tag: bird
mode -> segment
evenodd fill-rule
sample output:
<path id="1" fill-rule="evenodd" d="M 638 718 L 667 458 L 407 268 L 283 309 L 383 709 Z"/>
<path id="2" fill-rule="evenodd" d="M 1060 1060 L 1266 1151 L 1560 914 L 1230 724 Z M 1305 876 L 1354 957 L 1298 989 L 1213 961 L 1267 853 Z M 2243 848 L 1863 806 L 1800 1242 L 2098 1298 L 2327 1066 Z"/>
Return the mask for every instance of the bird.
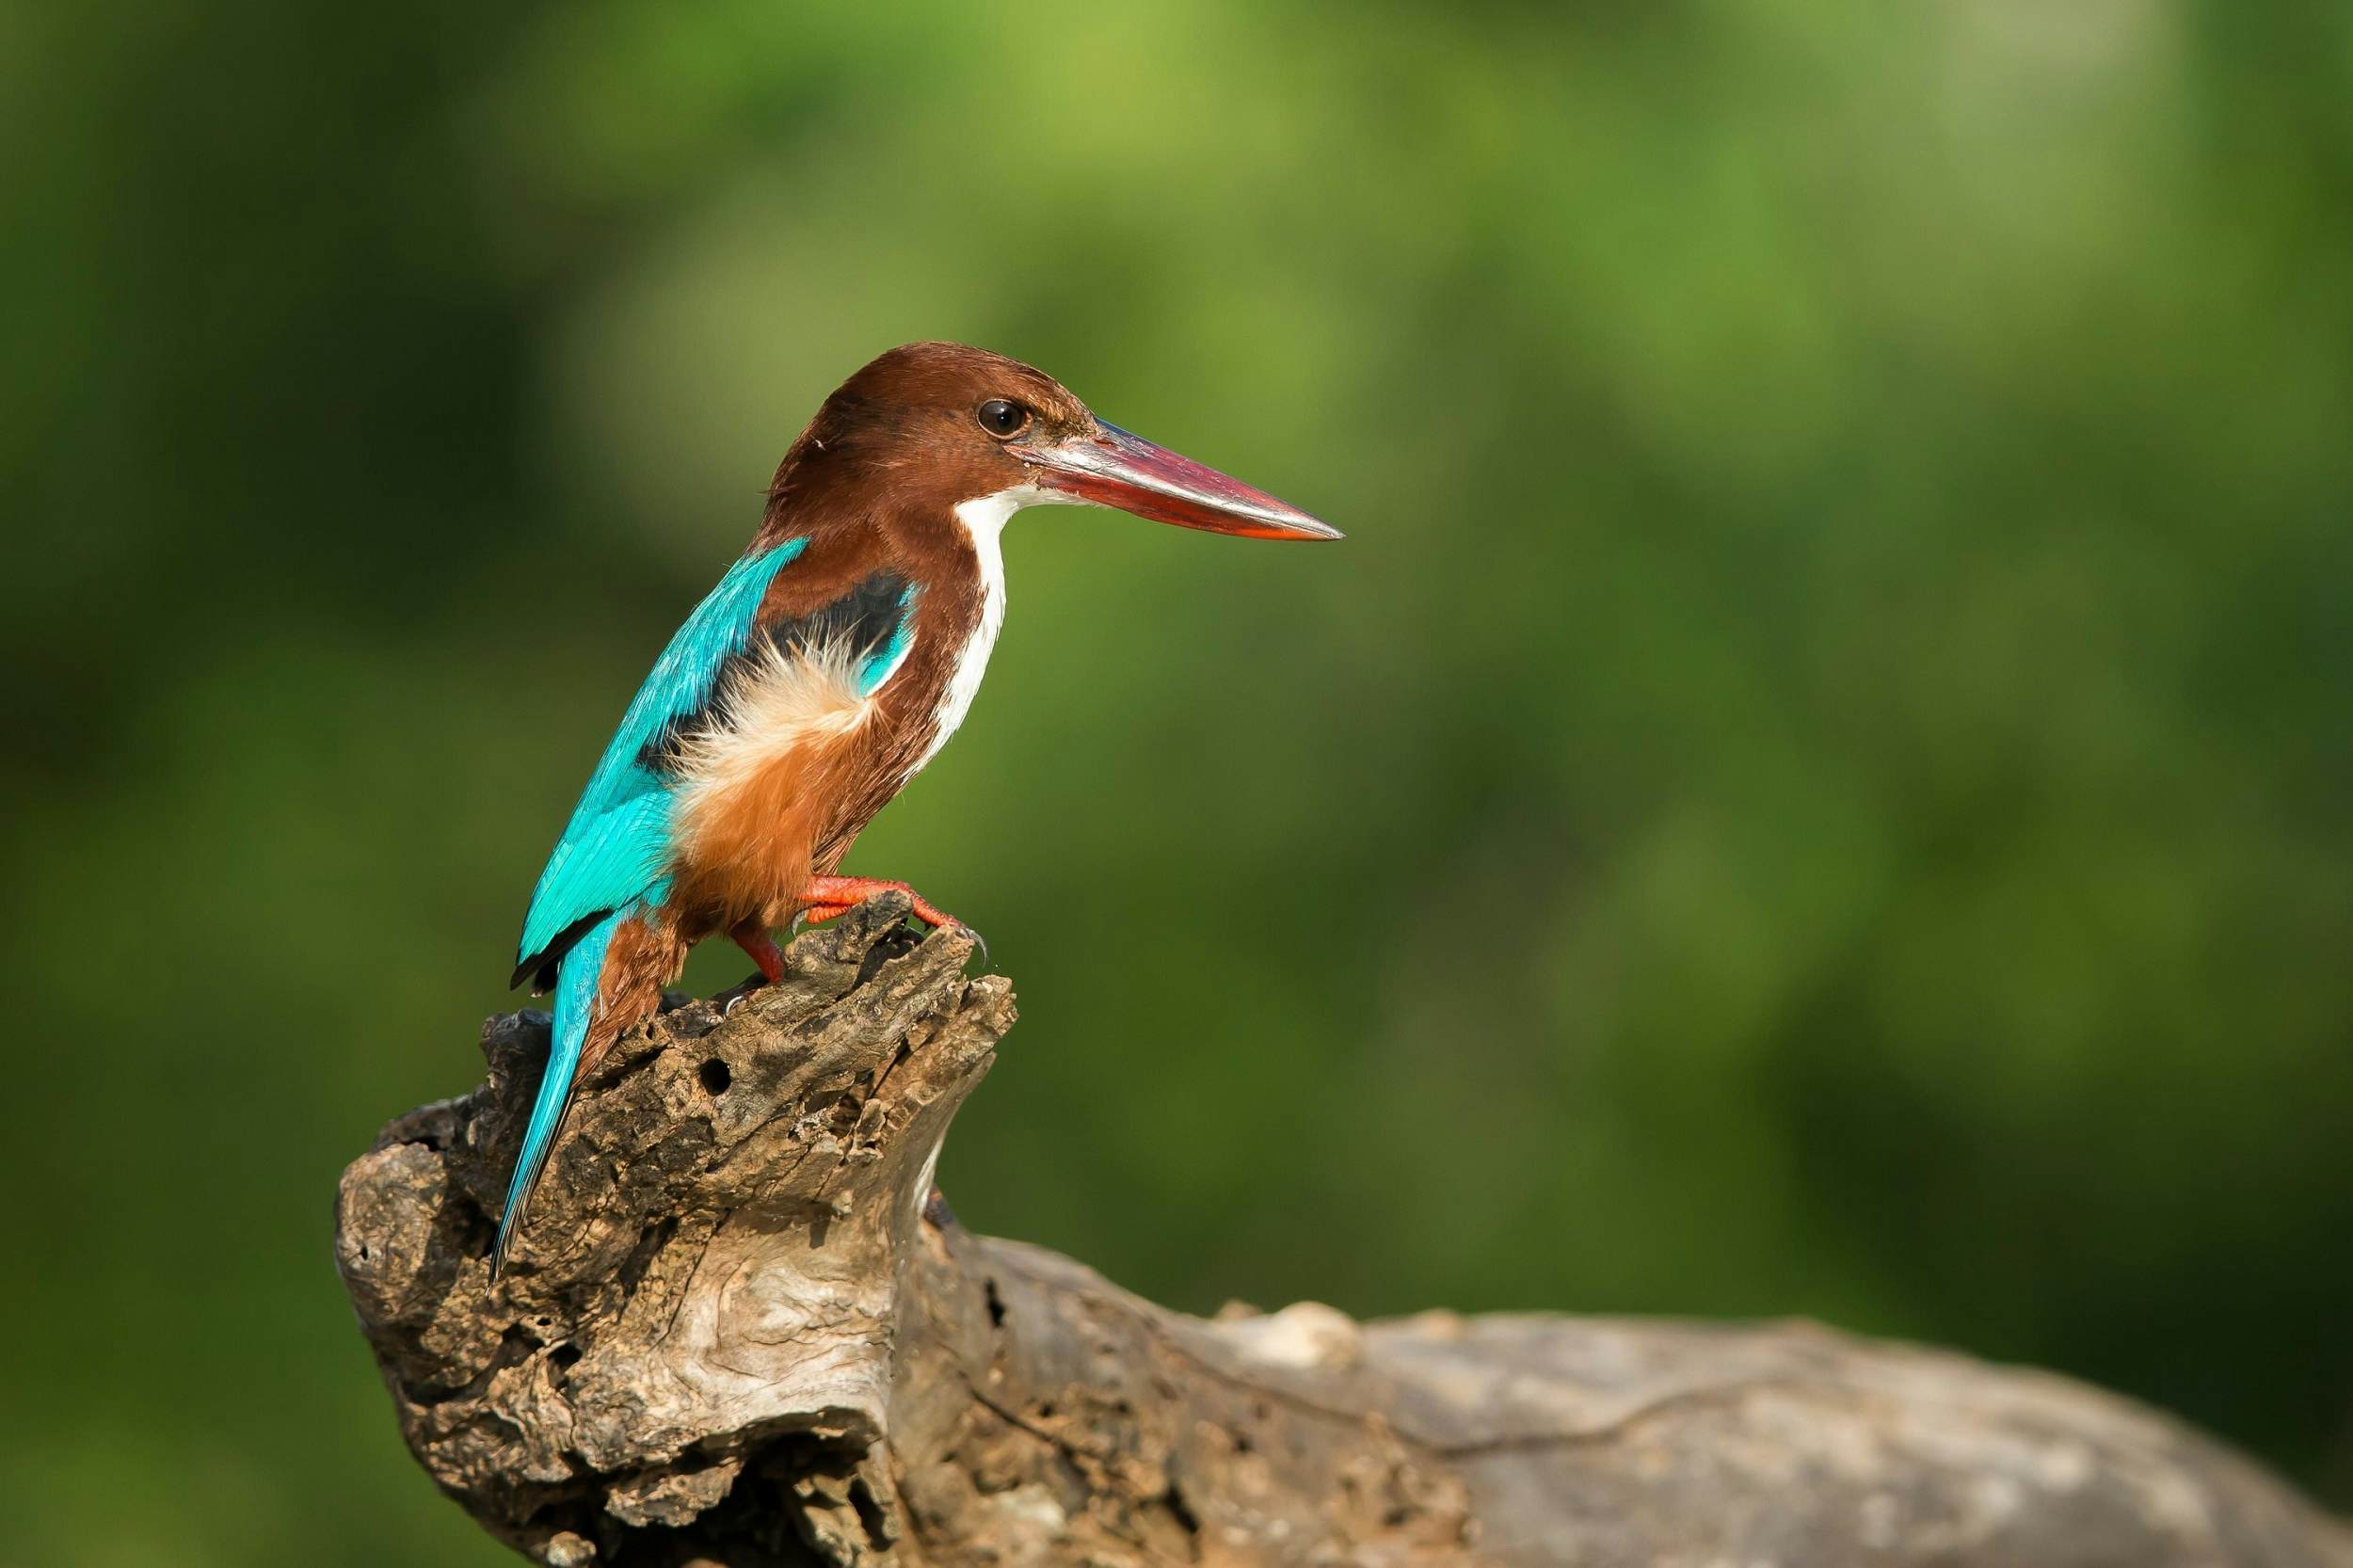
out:
<path id="1" fill-rule="evenodd" d="M 1105 422 L 1052 376 L 1009 357 L 955 343 L 921 342 L 888 350 L 856 372 L 826 398 L 776 469 L 758 531 L 661 651 L 608 743 L 538 878 L 523 922 L 512 984 L 553 994 L 549 1056 L 529 1113 L 490 1256 L 497 1280 L 560 1133 L 575 1087 L 631 1029 L 652 1016 L 695 943 L 725 933 L 774 984 L 784 973 L 776 930 L 831 919 L 886 889 L 906 894 L 913 918 L 933 928 L 959 924 L 904 883 L 836 874 L 857 834 L 938 752 L 967 717 L 1003 619 L 1006 594 L 1000 536 L 1010 516 L 1026 505 L 1088 504 L 1227 536 L 1277 540 L 1337 540 L 1340 532 L 1289 504 Z"/>

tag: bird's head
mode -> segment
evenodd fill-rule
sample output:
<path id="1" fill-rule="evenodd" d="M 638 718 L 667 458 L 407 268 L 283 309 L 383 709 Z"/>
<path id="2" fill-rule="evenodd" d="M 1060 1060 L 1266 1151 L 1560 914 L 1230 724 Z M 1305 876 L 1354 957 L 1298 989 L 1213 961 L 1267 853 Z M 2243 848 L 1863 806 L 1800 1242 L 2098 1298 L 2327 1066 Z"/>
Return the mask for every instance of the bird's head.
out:
<path id="1" fill-rule="evenodd" d="M 1340 532 L 1274 497 L 1100 420 L 1075 395 L 1041 371 L 1000 355 L 959 344 L 931 342 L 891 349 L 858 371 L 828 398 L 778 472 L 776 503 L 789 503 L 797 491 L 852 482 L 865 491 L 928 511 L 998 500 L 1006 513 L 1017 505 L 1059 503 L 1104 505 L 1176 525 L 1242 536 L 1277 539 L 1337 539 Z"/>

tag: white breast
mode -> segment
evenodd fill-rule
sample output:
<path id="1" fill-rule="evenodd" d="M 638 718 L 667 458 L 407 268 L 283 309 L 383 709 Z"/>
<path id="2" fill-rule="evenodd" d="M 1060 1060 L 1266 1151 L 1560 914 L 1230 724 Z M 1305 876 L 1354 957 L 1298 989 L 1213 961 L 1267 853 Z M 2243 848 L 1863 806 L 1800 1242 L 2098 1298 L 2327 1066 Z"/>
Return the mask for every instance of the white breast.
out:
<path id="1" fill-rule="evenodd" d="M 1000 535 L 1009 517 L 1021 506 L 1057 503 L 1068 498 L 1027 485 L 959 504 L 952 510 L 970 539 L 978 559 L 983 594 L 981 617 L 958 655 L 936 714 L 936 728 L 928 747 L 909 771 L 910 777 L 936 755 L 962 723 L 979 689 L 993 647 L 1002 624 L 1006 598 Z"/>

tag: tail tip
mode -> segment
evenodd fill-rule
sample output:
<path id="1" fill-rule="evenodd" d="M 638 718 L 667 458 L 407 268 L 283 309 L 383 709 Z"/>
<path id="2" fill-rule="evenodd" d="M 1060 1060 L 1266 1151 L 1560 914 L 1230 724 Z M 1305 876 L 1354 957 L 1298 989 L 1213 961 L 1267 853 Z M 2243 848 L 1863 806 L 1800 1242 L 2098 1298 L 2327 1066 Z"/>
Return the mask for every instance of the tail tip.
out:
<path id="1" fill-rule="evenodd" d="M 495 1287 L 502 1279 L 519 1232 L 529 1194 L 527 1191 L 510 1193 L 499 1221 L 489 1255 L 489 1284 Z"/>

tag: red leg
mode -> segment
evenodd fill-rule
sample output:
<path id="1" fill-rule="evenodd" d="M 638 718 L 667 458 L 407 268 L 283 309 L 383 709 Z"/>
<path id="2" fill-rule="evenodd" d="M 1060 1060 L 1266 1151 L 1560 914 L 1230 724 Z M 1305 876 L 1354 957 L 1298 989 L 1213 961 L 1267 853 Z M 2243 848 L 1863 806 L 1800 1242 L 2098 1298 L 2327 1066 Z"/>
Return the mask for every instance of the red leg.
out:
<path id="1" fill-rule="evenodd" d="M 826 904 L 811 904 L 803 906 L 799 913 L 799 920 L 805 925 L 820 924 L 837 918 L 848 912 L 849 905 Z"/>
<path id="2" fill-rule="evenodd" d="M 800 896 L 801 902 L 814 909 L 833 905 L 835 913 L 888 889 L 907 894 L 915 918 L 936 928 L 955 927 L 967 929 L 962 922 L 935 907 L 904 882 L 858 877 L 812 876 Z"/>
<path id="3" fill-rule="evenodd" d="M 779 983 L 783 974 L 783 954 L 769 930 L 754 918 L 739 923 L 729 931 L 730 937 L 755 963 L 770 985 Z"/>

